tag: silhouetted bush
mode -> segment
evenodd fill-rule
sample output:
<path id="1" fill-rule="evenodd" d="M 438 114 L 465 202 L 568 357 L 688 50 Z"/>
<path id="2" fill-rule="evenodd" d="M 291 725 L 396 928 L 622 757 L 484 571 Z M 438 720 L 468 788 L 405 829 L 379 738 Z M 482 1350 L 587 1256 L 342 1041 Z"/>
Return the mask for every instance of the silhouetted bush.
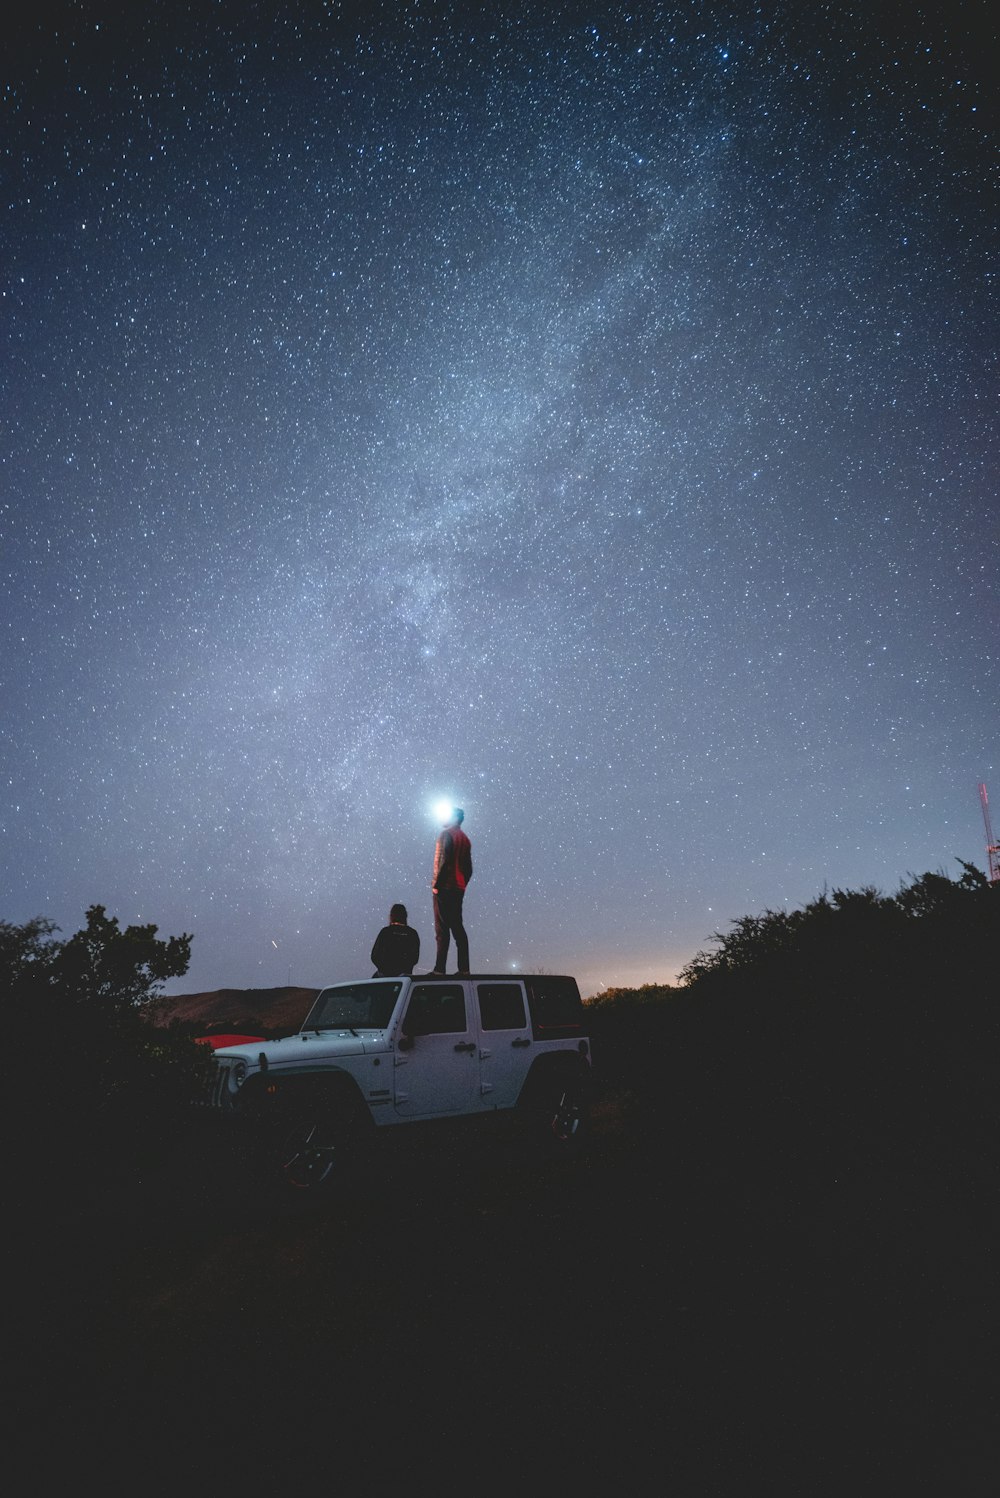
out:
<path id="1" fill-rule="evenodd" d="M 595 1072 L 604 1086 L 614 1088 L 640 1088 L 650 1073 L 663 1066 L 665 1048 L 676 1035 L 680 990 L 670 986 L 649 984 L 636 989 L 620 988 L 609 989 L 587 1000 L 586 1009 L 588 1030 L 593 1042 Z"/>
<path id="2" fill-rule="evenodd" d="M 28 1168 L 38 1168 L 38 1151 L 46 1151 L 61 1170 L 130 1167 L 149 1165 L 189 1114 L 190 1100 L 210 1061 L 207 1051 L 177 1029 L 155 1029 L 146 1022 L 142 1006 L 156 995 L 160 981 L 185 973 L 190 957 L 190 936 L 159 939 L 155 925 L 121 927 L 97 904 L 86 911 L 86 926 L 66 941 L 55 938 L 55 924 L 39 917 L 17 926 L 0 921 L 0 1021 L 8 1051 L 8 1095 L 19 1117 L 21 1137 L 30 1140 Z"/>
<path id="3" fill-rule="evenodd" d="M 959 879 L 926 872 L 889 897 L 872 888 L 825 893 L 799 911 L 769 911 L 741 918 L 683 969 L 680 986 L 611 991 L 587 1002 L 596 1065 L 607 1084 L 635 1088 L 643 1108 L 678 1140 L 711 1137 L 731 1150 L 841 1150 L 879 1131 L 907 1131 L 914 1140 L 933 1132 L 960 1129 L 974 1142 L 991 1124 L 1000 1034 L 997 982 L 1000 886 L 964 862 Z"/>
<path id="4" fill-rule="evenodd" d="M 766 911 L 734 921 L 730 933 L 715 933 L 716 950 L 699 952 L 681 973 L 681 983 L 703 995 L 798 997 L 868 994 L 875 998 L 901 997 L 908 991 L 928 992 L 944 984 L 979 987 L 997 979 L 996 941 L 1000 925 L 1000 884 L 991 884 L 980 870 L 963 861 L 959 880 L 927 872 L 887 898 L 872 887 L 822 895 L 799 911 Z"/>

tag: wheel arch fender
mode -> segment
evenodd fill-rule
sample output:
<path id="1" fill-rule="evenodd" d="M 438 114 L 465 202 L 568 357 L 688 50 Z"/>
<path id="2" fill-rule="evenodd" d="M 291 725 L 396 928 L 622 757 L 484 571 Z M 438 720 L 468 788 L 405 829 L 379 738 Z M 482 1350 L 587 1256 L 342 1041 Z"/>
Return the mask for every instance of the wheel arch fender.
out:
<path id="1" fill-rule="evenodd" d="M 541 1103 L 554 1086 L 573 1082 L 589 1091 L 592 1081 L 590 1065 L 586 1058 L 576 1051 L 556 1051 L 535 1057 L 524 1081 L 518 1100 L 518 1106 L 531 1107 Z"/>
<path id="2" fill-rule="evenodd" d="M 247 1081 L 240 1094 L 240 1109 L 259 1117 L 266 1117 L 268 1113 L 286 1113 L 314 1107 L 336 1112 L 350 1118 L 371 1118 L 371 1113 L 356 1079 L 347 1072 L 336 1067 L 316 1070 L 306 1070 L 280 1075 L 271 1070 L 258 1073 Z"/>

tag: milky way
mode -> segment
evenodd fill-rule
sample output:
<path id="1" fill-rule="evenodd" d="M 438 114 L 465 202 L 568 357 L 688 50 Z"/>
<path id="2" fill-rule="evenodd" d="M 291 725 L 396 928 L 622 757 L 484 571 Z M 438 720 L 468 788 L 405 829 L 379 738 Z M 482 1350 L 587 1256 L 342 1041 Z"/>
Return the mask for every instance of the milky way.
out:
<path id="1" fill-rule="evenodd" d="M 464 805 L 476 869 L 465 907 L 475 968 L 572 971 L 583 987 L 668 980 L 713 933 L 744 913 L 805 903 L 826 886 L 895 889 L 908 874 L 986 861 L 977 785 L 991 782 L 1000 803 L 996 459 L 996 152 L 994 96 L 967 8 L 761 5 L 200 4 L 57 5 L 10 36 L 4 65 L 3 418 L 0 508 L 0 818 L 5 846 L 0 918 L 50 915 L 69 934 L 89 904 L 195 937 L 191 971 L 174 989 L 323 983 L 369 971 L 368 951 L 392 901 L 406 902 L 431 964 L 432 801 L 444 794 Z"/>

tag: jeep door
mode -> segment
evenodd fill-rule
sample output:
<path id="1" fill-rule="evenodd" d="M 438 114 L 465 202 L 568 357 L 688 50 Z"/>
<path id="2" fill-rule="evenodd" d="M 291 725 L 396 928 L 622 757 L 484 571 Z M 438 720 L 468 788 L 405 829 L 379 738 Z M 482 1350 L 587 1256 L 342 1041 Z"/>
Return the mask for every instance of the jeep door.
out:
<path id="1" fill-rule="evenodd" d="M 532 1041 L 523 984 L 513 980 L 477 981 L 474 986 L 481 1027 L 479 1078 L 481 1111 L 514 1107 L 531 1062 Z"/>
<path id="2" fill-rule="evenodd" d="M 397 1044 L 394 1071 L 396 1112 L 403 1117 L 432 1116 L 456 1112 L 467 1113 L 475 1109 L 479 1081 L 477 1036 L 469 1024 L 469 1007 L 464 983 L 416 983 L 411 991 L 402 1024 L 401 1039 Z"/>

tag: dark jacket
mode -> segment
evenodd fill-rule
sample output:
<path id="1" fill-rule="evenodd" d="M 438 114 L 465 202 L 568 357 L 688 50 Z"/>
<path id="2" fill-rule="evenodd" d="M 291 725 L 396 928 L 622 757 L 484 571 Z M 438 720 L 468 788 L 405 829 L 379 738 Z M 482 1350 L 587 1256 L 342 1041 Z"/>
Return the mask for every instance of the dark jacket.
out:
<path id="1" fill-rule="evenodd" d="M 394 923 L 383 928 L 379 933 L 370 954 L 378 976 L 393 976 L 411 973 L 419 957 L 420 943 L 418 933 L 407 925 Z"/>

